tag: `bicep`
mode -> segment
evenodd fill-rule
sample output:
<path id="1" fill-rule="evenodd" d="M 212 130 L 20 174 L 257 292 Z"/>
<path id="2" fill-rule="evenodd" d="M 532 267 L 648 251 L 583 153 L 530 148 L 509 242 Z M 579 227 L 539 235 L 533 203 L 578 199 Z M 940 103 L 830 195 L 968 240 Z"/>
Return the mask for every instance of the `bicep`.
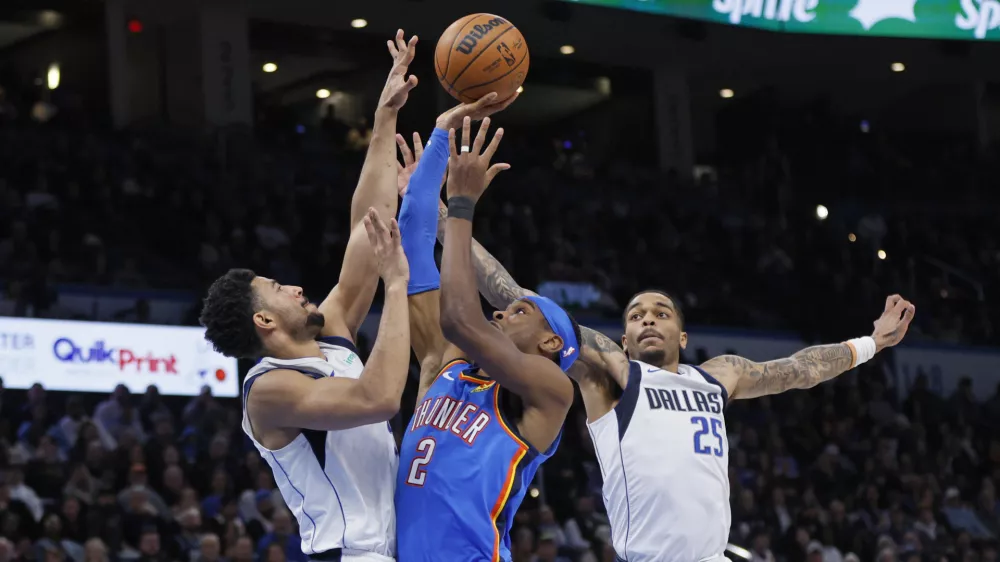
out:
<path id="1" fill-rule="evenodd" d="M 703 370 L 719 381 L 723 386 L 731 399 L 744 399 L 758 397 L 770 393 L 760 391 L 758 383 L 765 369 L 764 365 L 739 356 L 731 355 L 724 355 L 708 360 L 700 366 Z"/>
<path id="2" fill-rule="evenodd" d="M 376 259 L 372 250 L 363 224 L 359 223 L 352 229 L 342 264 L 338 283 L 319 307 L 325 318 L 326 322 L 321 332 L 323 336 L 335 336 L 346 337 L 354 341 L 358 331 L 369 311 L 378 286 L 378 275 Z"/>
<path id="3" fill-rule="evenodd" d="M 247 407 L 253 421 L 268 428 L 287 429 L 340 430 L 386 420 L 386 405 L 378 402 L 364 392 L 360 380 L 343 377 L 325 377 L 318 379 L 293 371 L 273 371 L 262 375 L 253 384 L 247 398 Z"/>

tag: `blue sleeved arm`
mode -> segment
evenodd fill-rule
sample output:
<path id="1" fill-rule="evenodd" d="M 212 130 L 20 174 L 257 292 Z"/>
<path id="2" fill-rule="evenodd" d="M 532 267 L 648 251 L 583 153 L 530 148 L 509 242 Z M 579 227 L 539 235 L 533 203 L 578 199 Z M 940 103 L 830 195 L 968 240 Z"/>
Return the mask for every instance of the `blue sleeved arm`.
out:
<path id="1" fill-rule="evenodd" d="M 441 129 L 435 129 L 412 176 L 402 203 L 399 219 L 401 243 L 410 265 L 410 278 L 408 288 L 408 294 L 412 295 L 440 288 L 440 274 L 434 258 L 434 251 L 436 240 L 441 181 L 447 168 L 449 153 L 448 132 Z"/>

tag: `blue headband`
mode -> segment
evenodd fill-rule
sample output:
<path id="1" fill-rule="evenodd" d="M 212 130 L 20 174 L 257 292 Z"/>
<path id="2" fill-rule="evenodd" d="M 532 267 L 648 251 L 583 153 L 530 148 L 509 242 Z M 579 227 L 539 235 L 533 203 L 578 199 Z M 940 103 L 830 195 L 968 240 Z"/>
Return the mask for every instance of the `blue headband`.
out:
<path id="1" fill-rule="evenodd" d="M 554 333 L 561 337 L 563 341 L 563 347 L 559 352 L 559 362 L 561 368 L 565 373 L 579 356 L 579 345 L 569 315 L 557 304 L 549 298 L 540 296 L 528 296 L 523 298 L 530 301 L 536 305 Z"/>

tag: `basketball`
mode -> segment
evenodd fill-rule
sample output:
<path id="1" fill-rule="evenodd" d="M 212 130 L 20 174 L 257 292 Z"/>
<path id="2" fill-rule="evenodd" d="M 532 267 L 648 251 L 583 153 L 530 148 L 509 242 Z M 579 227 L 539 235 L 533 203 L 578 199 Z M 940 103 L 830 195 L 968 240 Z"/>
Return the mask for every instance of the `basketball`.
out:
<path id="1" fill-rule="evenodd" d="M 526 42 L 522 34 L 512 23 L 501 17 L 491 14 L 479 13 L 467 16 L 456 21 L 445 30 L 437 44 L 435 52 L 435 68 L 439 81 L 450 94 L 461 102 L 473 102 L 491 92 L 497 92 L 499 101 L 511 97 L 523 83 L 529 69 L 530 57 Z"/>

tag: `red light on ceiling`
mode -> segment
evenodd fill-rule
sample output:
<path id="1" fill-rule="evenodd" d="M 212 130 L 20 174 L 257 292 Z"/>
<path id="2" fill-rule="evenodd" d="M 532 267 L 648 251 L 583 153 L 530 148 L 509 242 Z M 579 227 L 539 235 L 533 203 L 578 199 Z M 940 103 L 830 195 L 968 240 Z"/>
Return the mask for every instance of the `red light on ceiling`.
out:
<path id="1" fill-rule="evenodd" d="M 127 26 L 128 30 L 132 33 L 137 34 L 143 32 L 143 26 L 142 22 L 136 19 L 128 20 Z"/>

